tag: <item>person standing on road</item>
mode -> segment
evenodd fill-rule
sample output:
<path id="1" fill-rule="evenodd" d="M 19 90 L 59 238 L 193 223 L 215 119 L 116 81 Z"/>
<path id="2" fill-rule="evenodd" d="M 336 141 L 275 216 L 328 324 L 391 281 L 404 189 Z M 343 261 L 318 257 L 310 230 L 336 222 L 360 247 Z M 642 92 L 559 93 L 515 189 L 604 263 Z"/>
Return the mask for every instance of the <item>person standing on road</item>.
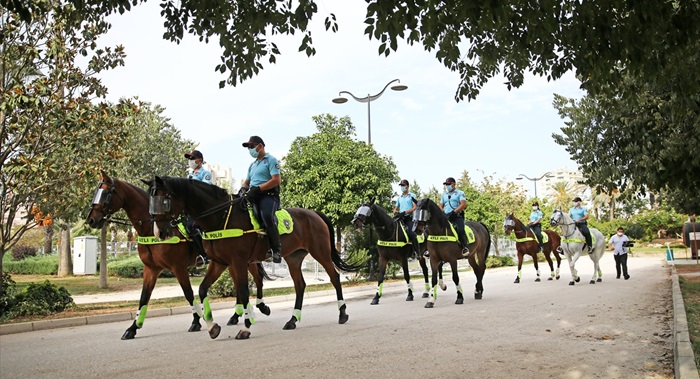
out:
<path id="1" fill-rule="evenodd" d="M 621 227 L 619 227 L 616 234 L 611 237 L 608 243 L 609 243 L 610 249 L 614 251 L 614 257 L 616 265 L 616 271 L 617 275 L 616 278 L 620 280 L 621 270 L 625 280 L 628 280 L 630 277 L 628 273 L 627 262 L 628 255 L 627 252 L 627 247 L 629 243 L 629 239 L 624 233 L 624 229 Z"/>
<path id="2" fill-rule="evenodd" d="M 448 177 L 443 184 L 445 191 L 441 197 L 440 207 L 448 217 L 449 221 L 453 222 L 462 248 L 462 253 L 464 257 L 468 256 L 469 252 L 467 239 L 464 226 L 464 210 L 466 207 L 466 197 L 463 191 L 456 189 L 456 180 L 452 177 Z"/>
<path id="3" fill-rule="evenodd" d="M 260 216 L 264 224 L 270 248 L 273 263 L 281 263 L 281 246 L 280 237 L 277 225 L 275 213 L 280 208 L 280 185 L 281 181 L 280 170 L 280 166 L 277 159 L 265 151 L 265 144 L 261 137 L 257 136 L 251 136 L 248 142 L 243 143 L 242 146 L 248 149 L 249 154 L 255 159 L 249 166 L 247 177 L 242 186 L 241 193 L 245 195 L 252 203 L 256 204 L 260 212 Z"/>
<path id="4" fill-rule="evenodd" d="M 401 194 L 397 199 L 393 212 L 394 210 L 395 217 L 405 225 L 409 239 L 413 247 L 413 257 L 417 260 L 419 257 L 419 251 L 420 249 L 416 234 L 413 229 L 412 214 L 416 208 L 417 202 L 416 194 L 409 192 L 409 182 L 404 178 L 400 183 Z"/>

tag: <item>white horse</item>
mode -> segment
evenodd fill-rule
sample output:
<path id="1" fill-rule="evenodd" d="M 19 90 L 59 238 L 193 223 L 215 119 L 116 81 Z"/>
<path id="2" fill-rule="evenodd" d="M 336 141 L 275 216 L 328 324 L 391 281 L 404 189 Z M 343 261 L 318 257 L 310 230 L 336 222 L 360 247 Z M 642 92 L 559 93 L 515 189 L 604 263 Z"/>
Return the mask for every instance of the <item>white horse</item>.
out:
<path id="1" fill-rule="evenodd" d="M 585 237 L 576 227 L 574 222 L 570 216 L 560 210 L 555 210 L 550 219 L 550 225 L 555 226 L 560 226 L 562 232 L 561 247 L 569 265 L 572 277 L 572 281 L 568 285 L 573 285 L 581 280 L 575 268 L 575 263 L 583 253 L 583 247 L 585 243 Z M 593 250 L 589 255 L 594 264 L 594 272 L 590 284 L 595 284 L 596 282 L 602 282 L 602 272 L 600 268 L 599 262 L 605 251 L 605 238 L 601 232 L 593 228 L 589 228 L 593 241 Z"/>

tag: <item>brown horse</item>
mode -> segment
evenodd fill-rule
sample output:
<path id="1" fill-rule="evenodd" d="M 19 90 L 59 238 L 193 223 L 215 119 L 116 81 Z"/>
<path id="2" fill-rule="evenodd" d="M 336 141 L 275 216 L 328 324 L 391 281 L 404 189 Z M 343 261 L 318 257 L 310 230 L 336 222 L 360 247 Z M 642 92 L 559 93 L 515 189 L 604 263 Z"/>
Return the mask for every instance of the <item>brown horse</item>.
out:
<path id="1" fill-rule="evenodd" d="M 192 308 L 193 320 L 188 332 L 201 331 L 200 317 L 190 281 L 188 267 L 194 266 L 198 253 L 194 244 L 186 240 L 179 230 L 174 230 L 177 243 L 158 243 L 154 244 L 138 243 L 139 256 L 144 265 L 143 272 L 143 285 L 137 315 L 131 326 L 125 331 L 121 338 L 123 340 L 134 338 L 138 329 L 142 327 L 145 320 L 149 301 L 157 280 L 161 272 L 166 269 L 172 271 L 179 283 L 188 302 Z M 149 203 L 149 196 L 144 190 L 129 183 L 109 177 L 106 172 L 101 171 L 100 178 L 86 222 L 91 228 L 102 228 L 105 222 L 120 222 L 111 218 L 118 211 L 123 209 L 142 241 L 153 235 L 151 217 L 148 211 Z M 262 300 L 262 278 L 269 278 L 262 265 L 251 265 L 249 269 L 258 287 L 258 296 Z M 262 301 L 258 308 L 266 315 L 270 314 L 269 308 Z M 229 322 L 237 322 L 239 315 L 234 313 Z"/>
<path id="2" fill-rule="evenodd" d="M 527 227 L 511 213 L 507 215 L 504 224 L 504 229 L 505 235 L 509 235 L 514 232 L 516 239 L 516 248 L 518 256 L 518 273 L 514 283 L 520 283 L 522 272 L 521 272 L 524 256 L 526 254 L 532 257 L 537 274 L 536 282 L 541 282 L 538 264 L 538 259 L 539 245 L 531 229 Z M 551 276 L 547 280 L 553 280 L 553 278 L 560 279 L 560 271 L 561 257 L 559 256 L 561 241 L 559 234 L 551 230 L 543 230 L 542 235 L 546 234 L 548 241 L 543 244 L 543 253 L 549 265 L 551 272 Z M 553 253 L 557 261 L 557 267 L 555 272 L 550 254 Z"/>
<path id="3" fill-rule="evenodd" d="M 269 249 L 267 239 L 261 234 L 264 230 L 255 228 L 250 218 L 247 199 L 234 197 L 221 188 L 192 180 L 170 177 L 156 177 L 150 186 L 151 202 L 151 212 L 157 228 L 157 235 L 164 240 L 172 235 L 171 224 L 176 221 L 178 209 L 183 209 L 195 219 L 205 233 L 205 248 L 211 260 L 220 264 L 210 265 L 199 289 L 200 298 L 204 306 L 204 316 L 211 338 L 217 338 L 221 328 L 213 320 L 207 292 L 209 288 L 222 272 L 225 265 L 237 273 L 233 276 L 238 292 L 236 308 L 244 310 L 244 328 L 238 332 L 235 339 L 246 339 L 250 337 L 250 327 L 255 321 L 245 277 L 245 269 L 250 262 L 258 262 L 264 260 Z M 301 311 L 306 284 L 300 268 L 305 257 L 309 252 L 326 270 L 336 291 L 339 310 L 339 323 L 344 324 L 348 319 L 338 269 L 345 271 L 358 271 L 360 267 L 347 264 L 335 248 L 333 227 L 329 219 L 321 213 L 299 208 L 288 208 L 292 220 L 286 220 L 281 224 L 292 229 L 290 233 L 281 235 L 282 255 L 286 262 L 295 287 L 296 295 L 295 307 L 291 319 L 283 326 L 285 330 L 295 329 L 297 322 L 301 320 Z"/>
<path id="4" fill-rule="evenodd" d="M 469 263 L 473 270 L 477 280 L 474 295 L 475 299 L 481 299 L 483 295 L 483 286 L 482 281 L 486 268 L 486 260 L 490 251 L 491 239 L 488 229 L 483 223 L 475 222 L 465 222 L 465 226 L 469 226 L 473 232 L 474 240 L 469 242 L 468 247 L 470 252 L 467 257 L 463 256 L 462 249 L 447 217 L 437 204 L 428 197 L 418 202 L 414 215 L 414 225 L 417 233 L 422 233 L 425 228 L 428 235 L 428 247 L 432 273 L 432 289 L 429 300 L 424 307 L 433 308 L 437 293 L 436 286 L 438 281 L 437 276 L 437 269 L 441 261 L 450 263 L 453 279 L 457 287 L 457 297 L 456 304 L 463 304 L 462 288 L 459 283 L 457 260 L 467 258 Z"/>
<path id="5" fill-rule="evenodd" d="M 363 203 L 357 211 L 352 221 L 353 227 L 359 231 L 366 225 L 374 225 L 378 234 L 379 271 L 377 291 L 370 305 L 377 305 L 382 294 L 383 284 L 386 272 L 386 268 L 389 261 L 400 261 L 408 289 L 408 294 L 406 301 L 414 300 L 412 285 L 410 281 L 410 274 L 408 268 L 408 259 L 412 254 L 413 248 L 408 236 L 401 232 L 402 228 L 398 225 L 399 221 L 392 219 L 384 209 L 372 201 Z M 427 249 L 427 239 L 420 244 L 419 261 L 425 280 L 425 291 L 422 298 L 429 297 L 430 288 L 428 270 L 423 254 Z M 439 267 L 439 279 L 442 290 L 446 289 L 442 279 L 442 262 Z"/>

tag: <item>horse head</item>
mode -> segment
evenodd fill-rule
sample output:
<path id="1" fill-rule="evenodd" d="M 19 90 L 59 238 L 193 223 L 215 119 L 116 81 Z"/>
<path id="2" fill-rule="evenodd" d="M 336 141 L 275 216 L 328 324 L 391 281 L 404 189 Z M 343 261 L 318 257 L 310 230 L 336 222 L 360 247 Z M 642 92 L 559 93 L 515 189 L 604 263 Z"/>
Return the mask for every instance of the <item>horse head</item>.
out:
<path id="1" fill-rule="evenodd" d="M 431 217 L 431 213 L 429 209 L 429 203 L 431 200 L 427 198 L 424 198 L 417 203 L 416 208 L 413 213 L 413 227 L 416 234 L 422 234 L 427 227 L 427 223 Z"/>
<path id="2" fill-rule="evenodd" d="M 184 209 L 184 203 L 178 198 L 171 195 L 171 190 L 165 180 L 159 176 L 155 176 L 153 181 L 149 182 L 149 187 L 148 192 L 150 197 L 149 202 L 149 211 L 154 227 L 154 235 L 161 239 L 167 239 L 173 236 L 173 228 L 177 227 L 179 216 Z"/>
<path id="3" fill-rule="evenodd" d="M 100 174 L 100 178 L 95 191 L 90 209 L 86 217 L 86 223 L 92 228 L 101 228 L 108 219 L 123 206 L 123 198 L 115 196 L 115 183 L 113 179 L 108 176 L 106 172 L 101 170 Z"/>
<path id="4" fill-rule="evenodd" d="M 372 201 L 368 201 L 370 202 L 365 202 L 359 207 L 354 216 L 351 222 L 353 226 L 358 232 L 362 230 L 368 222 L 369 217 L 372 215 L 374 205 Z"/>
<path id="5" fill-rule="evenodd" d="M 557 209 L 555 210 L 554 210 L 551 217 L 550 218 L 550 225 L 554 227 L 558 226 L 562 224 L 564 220 L 564 215 L 561 209 Z"/>
<path id="6" fill-rule="evenodd" d="M 515 229 L 516 223 L 516 219 L 513 213 L 511 213 L 506 215 L 506 217 L 504 221 L 504 234 L 509 236 L 511 232 Z"/>

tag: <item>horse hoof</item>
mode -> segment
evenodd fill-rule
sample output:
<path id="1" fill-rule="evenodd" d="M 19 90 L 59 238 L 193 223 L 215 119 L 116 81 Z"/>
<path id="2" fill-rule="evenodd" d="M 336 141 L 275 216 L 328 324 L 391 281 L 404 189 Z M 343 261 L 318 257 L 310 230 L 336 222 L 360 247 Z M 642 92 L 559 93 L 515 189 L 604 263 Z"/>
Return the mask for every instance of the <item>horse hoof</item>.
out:
<path id="1" fill-rule="evenodd" d="M 201 331 L 201 325 L 198 323 L 193 323 L 190 327 L 188 331 L 189 332 L 196 332 Z"/>
<path id="2" fill-rule="evenodd" d="M 464 303 L 464 299 L 462 298 L 458 298 L 455 302 L 455 304 L 459 305 Z"/>
<path id="3" fill-rule="evenodd" d="M 215 339 L 219 336 L 221 329 L 221 327 L 217 324 L 215 323 L 213 327 L 209 330 L 209 334 L 211 339 Z M 236 338 L 238 339 L 238 335 Z"/>
<path id="4" fill-rule="evenodd" d="M 579 276 L 578 279 L 577 277 L 575 281 L 577 282 L 581 282 L 579 281 L 581 280 Z"/>
<path id="5" fill-rule="evenodd" d="M 239 315 L 235 314 L 228 320 L 227 324 L 228 326 L 237 325 L 239 320 Z"/>
<path id="6" fill-rule="evenodd" d="M 560 278 L 560 277 L 558 274 L 555 278 L 557 279 L 555 280 L 559 280 Z"/>
<path id="7" fill-rule="evenodd" d="M 591 280 L 590 283 L 591 284 L 595 284 L 596 283 L 595 280 Z"/>
<path id="8" fill-rule="evenodd" d="M 554 279 L 551 277 L 550 277 L 546 280 L 551 281 Z"/>
<path id="9" fill-rule="evenodd" d="M 514 282 L 514 283 L 518 284 L 516 283 L 520 283 L 520 278 L 516 278 Z"/>
<path id="10" fill-rule="evenodd" d="M 271 313 L 270 307 L 263 303 L 261 303 L 256 306 L 264 315 L 269 316 Z"/>
<path id="11" fill-rule="evenodd" d="M 571 286 L 575 285 L 575 282 L 574 281 L 570 281 L 569 284 Z"/>
<path id="12" fill-rule="evenodd" d="M 539 278 L 540 277 L 536 278 L 535 282 L 539 282 L 542 280 Z"/>
<path id="13" fill-rule="evenodd" d="M 406 299 L 406 301 L 412 301 L 414 300 L 414 296 L 411 294 L 409 294 Z"/>
<path id="14" fill-rule="evenodd" d="M 434 304 L 433 302 L 427 302 L 424 307 L 427 308 L 433 308 Z"/>
<path id="15" fill-rule="evenodd" d="M 427 293 L 423 293 L 422 296 L 422 298 L 428 298 L 429 296 L 429 294 Z"/>
<path id="16" fill-rule="evenodd" d="M 349 317 L 347 314 L 341 314 L 339 317 L 339 324 L 344 324 L 348 321 Z"/>
<path id="17" fill-rule="evenodd" d="M 595 281 L 598 282 L 602 282 L 602 278 L 599 278 Z"/>
<path id="18" fill-rule="evenodd" d="M 447 285 L 443 283 L 441 284 L 440 285 L 441 290 L 446 291 L 447 289 Z"/>
<path id="19" fill-rule="evenodd" d="M 292 321 L 289 321 L 284 325 L 283 330 L 294 330 L 296 327 L 296 323 Z"/>
<path id="20" fill-rule="evenodd" d="M 375 296 L 372 300 L 370 304 L 373 305 L 377 305 L 379 302 L 379 297 L 377 297 Z"/>
<path id="21" fill-rule="evenodd" d="M 127 329 L 123 335 L 122 334 L 121 340 L 127 340 L 134 339 L 134 338 L 136 334 L 136 330 L 133 330 Z"/>
<path id="22" fill-rule="evenodd" d="M 474 297 L 477 301 L 478 300 L 482 299 L 483 293 L 481 292 L 476 292 L 474 293 Z"/>
<path id="23" fill-rule="evenodd" d="M 234 338 L 238 340 L 249 339 L 251 334 L 250 331 L 246 330 L 240 330 L 236 336 Z"/>

